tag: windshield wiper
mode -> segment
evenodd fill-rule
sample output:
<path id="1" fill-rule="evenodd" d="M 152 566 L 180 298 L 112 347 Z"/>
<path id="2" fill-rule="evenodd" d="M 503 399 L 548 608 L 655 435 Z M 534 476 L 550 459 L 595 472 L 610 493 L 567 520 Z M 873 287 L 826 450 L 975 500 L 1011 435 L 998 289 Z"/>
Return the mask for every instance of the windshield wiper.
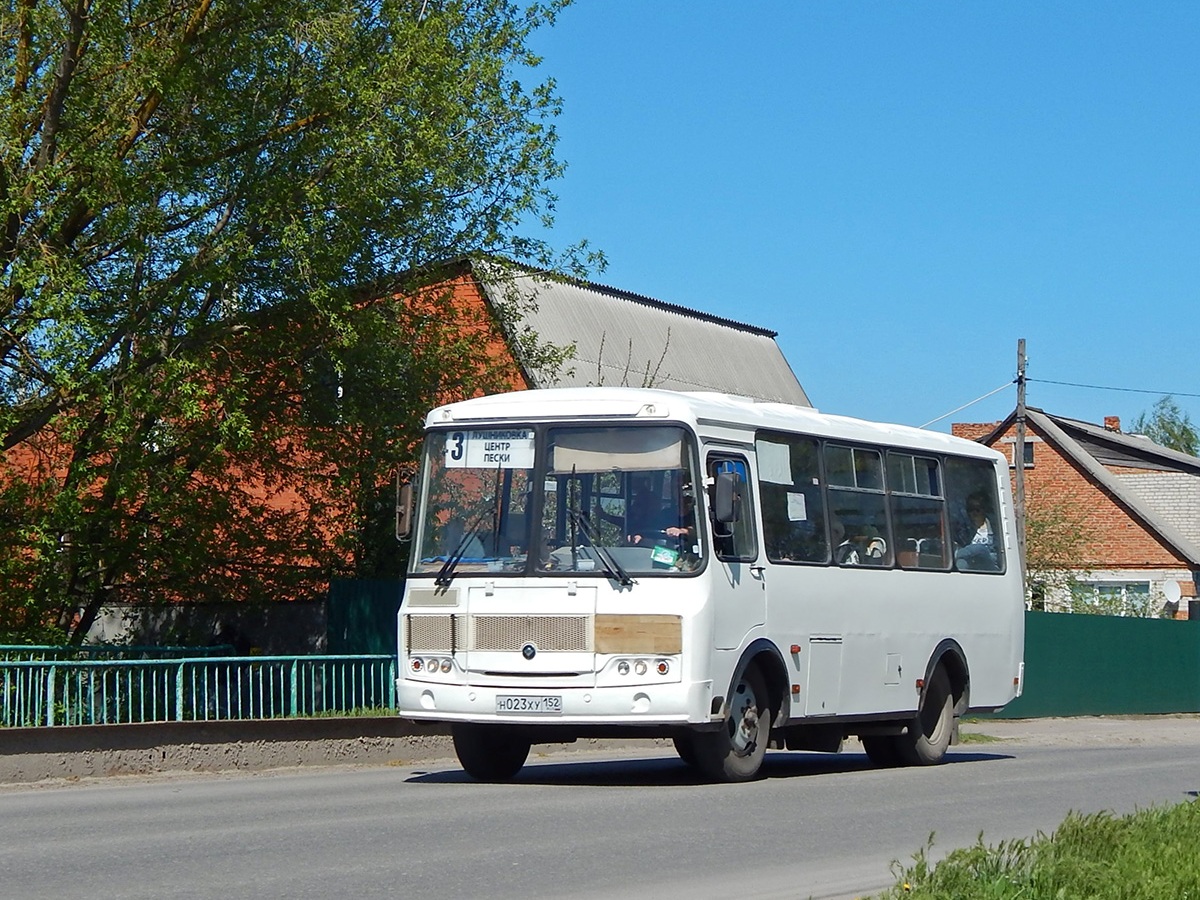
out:
<path id="1" fill-rule="evenodd" d="M 630 586 L 637 583 L 599 541 L 587 517 L 580 511 L 576 509 L 569 510 L 573 520 L 584 533 L 605 568 L 608 575 L 623 586 Z"/>
<path id="2" fill-rule="evenodd" d="M 470 542 L 480 531 L 485 521 L 487 513 L 481 512 L 470 527 L 465 533 L 453 553 L 448 557 L 435 578 L 435 585 L 439 587 L 448 587 L 452 582 L 454 575 L 454 571 L 464 556 Z M 494 541 L 493 546 L 497 546 L 500 509 L 500 491 L 501 469 L 498 463 L 496 471 L 496 480 L 493 494 L 494 502 L 491 518 L 493 526 Z"/>
<path id="3" fill-rule="evenodd" d="M 485 518 L 481 515 L 465 533 L 452 554 L 448 557 L 435 578 L 434 584 L 439 587 L 448 587 L 452 582 L 455 569 L 463 557 L 470 542 L 481 529 Z"/>

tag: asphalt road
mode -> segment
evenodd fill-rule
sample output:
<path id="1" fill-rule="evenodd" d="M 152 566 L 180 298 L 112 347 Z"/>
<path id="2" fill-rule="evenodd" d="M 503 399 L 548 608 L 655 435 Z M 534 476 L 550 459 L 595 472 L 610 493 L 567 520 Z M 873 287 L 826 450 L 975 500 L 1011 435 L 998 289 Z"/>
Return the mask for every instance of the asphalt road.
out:
<path id="1" fill-rule="evenodd" d="M 888 886 L 890 861 L 908 858 L 934 834 L 934 856 L 974 842 L 981 832 L 988 843 L 1052 830 L 1068 811 L 1118 811 L 1190 799 L 1200 790 L 1200 719 L 1192 716 L 1119 720 L 1050 720 L 968 726 L 998 739 L 953 748 L 947 765 L 925 769 L 874 770 L 855 746 L 839 756 L 772 752 L 762 781 L 743 785 L 703 785 L 669 752 L 649 745 L 605 753 L 535 755 L 512 785 L 472 783 L 452 761 L 258 774 L 117 778 L 0 790 L 0 898 L 222 898 L 582 898 L 855 897 Z"/>

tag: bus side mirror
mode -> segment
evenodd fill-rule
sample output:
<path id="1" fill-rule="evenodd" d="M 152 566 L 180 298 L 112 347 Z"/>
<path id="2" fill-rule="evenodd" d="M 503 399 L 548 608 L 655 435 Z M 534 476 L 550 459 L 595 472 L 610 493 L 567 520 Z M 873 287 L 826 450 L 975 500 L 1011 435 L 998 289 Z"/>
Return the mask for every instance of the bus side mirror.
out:
<path id="1" fill-rule="evenodd" d="M 727 524 L 735 522 L 740 518 L 740 487 L 738 474 L 734 472 L 722 472 L 716 475 L 713 512 L 714 518 L 718 523 Z"/>
<path id="2" fill-rule="evenodd" d="M 413 500 L 413 485 L 409 483 L 401 483 L 398 477 L 397 486 L 395 518 L 395 532 L 397 540 L 406 540 L 411 536 L 412 526 Z"/>

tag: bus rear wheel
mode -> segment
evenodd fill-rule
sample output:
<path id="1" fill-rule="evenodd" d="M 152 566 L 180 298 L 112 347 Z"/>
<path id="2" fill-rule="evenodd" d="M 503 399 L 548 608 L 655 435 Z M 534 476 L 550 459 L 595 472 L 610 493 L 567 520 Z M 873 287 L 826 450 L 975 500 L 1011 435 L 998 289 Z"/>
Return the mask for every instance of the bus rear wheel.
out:
<path id="1" fill-rule="evenodd" d="M 771 727 L 770 701 L 764 680 L 756 667 L 750 665 L 739 678 L 732 691 L 726 720 L 717 731 L 697 732 L 691 738 L 692 751 L 695 755 L 696 765 L 706 776 L 716 781 L 729 782 L 742 782 L 751 780 L 757 776 L 764 758 Z"/>
<path id="2" fill-rule="evenodd" d="M 896 747 L 902 762 L 908 765 L 935 765 L 943 762 L 954 730 L 954 699 L 950 679 L 944 668 L 938 665 L 929 681 L 917 715 L 910 724 L 906 733 L 898 737 Z"/>
<path id="3" fill-rule="evenodd" d="M 456 754 L 463 769 L 475 779 L 487 782 L 506 781 L 512 779 L 524 765 L 531 747 L 531 742 L 514 729 L 503 726 L 468 724 L 453 724 L 451 732 Z"/>
<path id="4" fill-rule="evenodd" d="M 860 739 L 869 760 L 875 765 L 881 767 L 894 767 L 900 765 L 902 761 L 898 745 L 898 736 L 892 735 L 863 735 Z"/>

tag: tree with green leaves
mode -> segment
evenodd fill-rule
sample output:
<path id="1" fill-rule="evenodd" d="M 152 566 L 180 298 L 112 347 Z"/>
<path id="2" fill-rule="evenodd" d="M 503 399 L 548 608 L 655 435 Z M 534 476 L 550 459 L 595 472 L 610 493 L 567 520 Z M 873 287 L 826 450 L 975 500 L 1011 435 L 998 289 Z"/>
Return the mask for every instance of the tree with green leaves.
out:
<path id="1" fill-rule="evenodd" d="M 498 388 L 511 376 L 501 361 L 486 359 L 450 293 L 423 294 L 419 304 L 374 301 L 417 294 L 445 277 L 444 262 L 470 255 L 515 257 L 545 270 L 582 265 L 582 247 L 556 254 L 545 242 L 522 236 L 522 223 L 551 218 L 555 199 L 546 185 L 561 174 L 551 122 L 560 107 L 551 81 L 524 82 L 538 62 L 526 45 L 533 30 L 551 23 L 562 0 L 520 7 L 509 0 L 131 0 L 3 1 L 0 12 L 0 527 L 0 635 L 81 640 L 103 604 L 184 599 L 254 600 L 314 596 L 334 573 L 395 572 L 400 563 L 380 535 L 390 472 L 411 460 L 422 411 L 444 398 Z M 557 354 L 520 329 L 520 297 L 495 320 L 484 312 L 478 326 L 514 336 L 529 365 L 553 365 Z"/>
<path id="2" fill-rule="evenodd" d="M 1051 493 L 1030 493 L 1027 497 L 1025 525 L 1025 568 L 1026 594 L 1034 609 L 1055 611 L 1072 608 L 1080 580 L 1091 570 L 1094 548 L 1090 545 L 1085 506 L 1075 497 L 1061 497 Z"/>
<path id="3" fill-rule="evenodd" d="M 1187 413 L 1181 409 L 1172 396 L 1166 394 L 1156 402 L 1151 410 L 1140 413 L 1129 426 L 1130 433 L 1143 435 L 1164 447 L 1194 456 L 1200 454 L 1200 436 Z"/>
<path id="4" fill-rule="evenodd" d="M 1165 615 L 1165 598 L 1159 593 L 1138 594 L 1123 587 L 1093 584 L 1088 578 L 1100 565 L 1098 561 L 1100 550 L 1094 543 L 1088 521 L 1088 505 L 1082 496 L 1063 496 L 1049 492 L 1030 495 L 1026 510 L 1026 555 L 1025 566 L 1026 596 L 1034 610 L 1082 614 L 1156 617 Z"/>

